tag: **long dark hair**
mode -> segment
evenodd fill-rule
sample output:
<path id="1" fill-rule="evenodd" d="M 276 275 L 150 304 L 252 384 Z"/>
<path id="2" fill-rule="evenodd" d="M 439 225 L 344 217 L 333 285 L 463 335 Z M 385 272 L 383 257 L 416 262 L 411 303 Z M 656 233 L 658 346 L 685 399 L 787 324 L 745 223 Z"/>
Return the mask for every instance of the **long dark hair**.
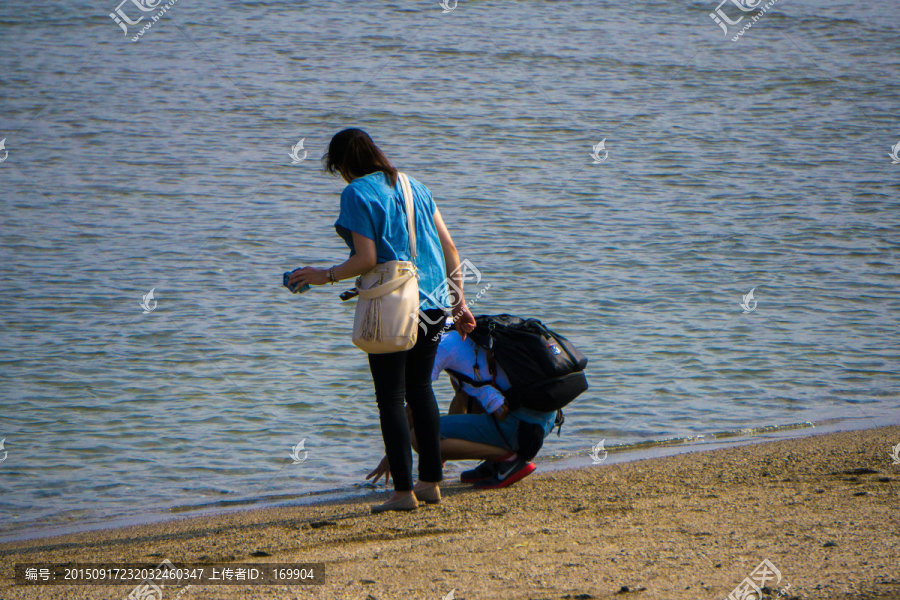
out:
<path id="1" fill-rule="evenodd" d="M 390 162 L 365 131 L 355 128 L 347 128 L 334 135 L 329 145 L 327 153 L 323 157 L 325 171 L 338 176 L 342 171 L 352 178 L 361 177 L 377 171 L 382 171 L 393 186 L 397 183 L 397 170 Z"/>

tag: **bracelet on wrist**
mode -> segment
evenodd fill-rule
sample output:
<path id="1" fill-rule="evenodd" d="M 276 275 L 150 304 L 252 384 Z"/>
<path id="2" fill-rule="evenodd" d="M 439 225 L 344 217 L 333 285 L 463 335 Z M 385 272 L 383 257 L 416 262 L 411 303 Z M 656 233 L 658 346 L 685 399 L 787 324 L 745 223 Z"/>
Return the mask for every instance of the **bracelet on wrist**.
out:
<path id="1" fill-rule="evenodd" d="M 333 266 L 329 269 L 328 273 L 329 279 L 332 285 L 337 282 L 334 271 L 335 267 Z"/>

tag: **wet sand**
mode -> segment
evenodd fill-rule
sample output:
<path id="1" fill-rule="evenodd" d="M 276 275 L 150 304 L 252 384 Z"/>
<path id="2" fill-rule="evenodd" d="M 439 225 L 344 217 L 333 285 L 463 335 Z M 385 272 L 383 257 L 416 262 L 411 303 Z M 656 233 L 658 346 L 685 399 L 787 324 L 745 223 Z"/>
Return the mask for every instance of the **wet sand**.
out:
<path id="1" fill-rule="evenodd" d="M 205 562 L 325 562 L 324 585 L 203 585 L 165 589 L 163 599 L 251 599 L 454 600 L 723 599 L 766 558 L 780 571 L 781 581 L 770 580 L 764 597 L 779 598 L 830 599 L 900 599 L 900 465 L 892 465 L 891 448 L 900 442 L 900 426 L 836 433 L 611 465 L 535 474 L 507 489 L 481 492 L 451 481 L 444 486 L 444 503 L 408 513 L 369 514 L 368 505 L 387 496 L 379 493 L 369 500 L 308 507 L 274 508 L 0 545 L 0 599 L 124 599 L 134 586 L 13 586 L 13 565 L 40 562 L 118 563 L 135 562 L 158 564 L 164 557 L 177 564 Z"/>

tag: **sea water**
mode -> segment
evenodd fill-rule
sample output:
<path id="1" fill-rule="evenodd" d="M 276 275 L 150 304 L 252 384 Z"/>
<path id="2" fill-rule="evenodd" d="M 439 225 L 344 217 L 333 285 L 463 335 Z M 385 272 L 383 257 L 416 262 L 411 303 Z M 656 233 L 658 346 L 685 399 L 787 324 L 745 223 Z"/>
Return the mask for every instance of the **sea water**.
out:
<path id="1" fill-rule="evenodd" d="M 353 303 L 337 299 L 352 281 L 295 295 L 282 288 L 282 272 L 306 265 L 328 267 L 345 259 L 348 251 L 333 230 L 343 182 L 322 172 L 320 159 L 332 134 L 349 125 L 365 128 L 396 165 L 429 187 L 469 270 L 468 294 L 475 314 L 505 312 L 538 318 L 573 341 L 588 357 L 589 390 L 567 409 L 563 435 L 549 437 L 541 457 L 587 455 L 602 440 L 608 447 L 837 419 L 897 415 L 900 372 L 898 267 L 900 166 L 889 156 L 900 139 L 900 4 L 787 0 L 763 3 L 573 1 L 368 3 L 284 2 L 111 2 L 4 3 L 0 8 L 0 140 L 0 194 L 4 216 L 0 232 L 0 536 L 33 535 L 57 526 L 101 524 L 118 517 L 346 489 L 360 483 L 384 453 L 366 357 L 350 343 Z M 444 379 L 435 388 L 443 411 L 451 398 Z"/>

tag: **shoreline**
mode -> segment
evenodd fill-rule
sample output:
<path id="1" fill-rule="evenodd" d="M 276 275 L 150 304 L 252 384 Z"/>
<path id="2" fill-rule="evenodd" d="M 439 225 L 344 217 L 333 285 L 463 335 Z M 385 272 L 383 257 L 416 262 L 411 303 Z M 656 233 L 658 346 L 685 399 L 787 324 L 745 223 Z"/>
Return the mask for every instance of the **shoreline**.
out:
<path id="1" fill-rule="evenodd" d="M 67 524 L 55 525 L 36 530 L 30 527 L 22 531 L 11 531 L 0 538 L 0 545 L 110 530 L 138 526 L 149 526 L 193 518 L 222 516 L 238 512 L 264 510 L 270 508 L 298 508 L 316 505 L 337 505 L 354 500 L 371 498 L 387 489 L 382 485 L 374 486 L 368 483 L 356 483 L 332 488 L 324 488 L 301 493 L 239 498 L 192 505 L 176 505 L 156 510 L 149 510 L 129 517 L 115 516 L 82 524 Z M 766 442 L 781 439 L 795 439 L 827 433 L 876 428 L 900 424 L 900 418 L 882 414 L 851 417 L 837 417 L 815 422 L 801 422 L 750 429 L 715 432 L 684 438 L 672 438 L 607 446 L 609 457 L 604 463 L 608 465 L 663 457 Z M 536 461 L 540 472 L 585 468 L 593 466 L 582 454 L 565 453 L 551 456 L 539 455 Z M 445 477 L 445 481 L 452 482 L 458 479 L 458 473 L 451 471 Z"/>
<path id="2" fill-rule="evenodd" d="M 900 440 L 900 426 L 836 432 L 566 470 L 542 470 L 509 488 L 484 492 L 446 480 L 443 503 L 408 513 L 368 514 L 368 505 L 387 493 L 335 503 L 255 509 L 0 544 L 0 598 L 124 598 L 132 588 L 120 586 L 15 586 L 11 577 L 14 563 L 159 563 L 164 557 L 175 563 L 325 563 L 325 585 L 255 586 L 192 585 L 180 597 L 251 598 L 442 598 L 453 588 L 456 600 L 480 598 L 724 598 L 765 559 L 770 560 L 790 587 L 782 598 L 900 598 L 900 465 L 893 465 L 888 453 Z"/>

